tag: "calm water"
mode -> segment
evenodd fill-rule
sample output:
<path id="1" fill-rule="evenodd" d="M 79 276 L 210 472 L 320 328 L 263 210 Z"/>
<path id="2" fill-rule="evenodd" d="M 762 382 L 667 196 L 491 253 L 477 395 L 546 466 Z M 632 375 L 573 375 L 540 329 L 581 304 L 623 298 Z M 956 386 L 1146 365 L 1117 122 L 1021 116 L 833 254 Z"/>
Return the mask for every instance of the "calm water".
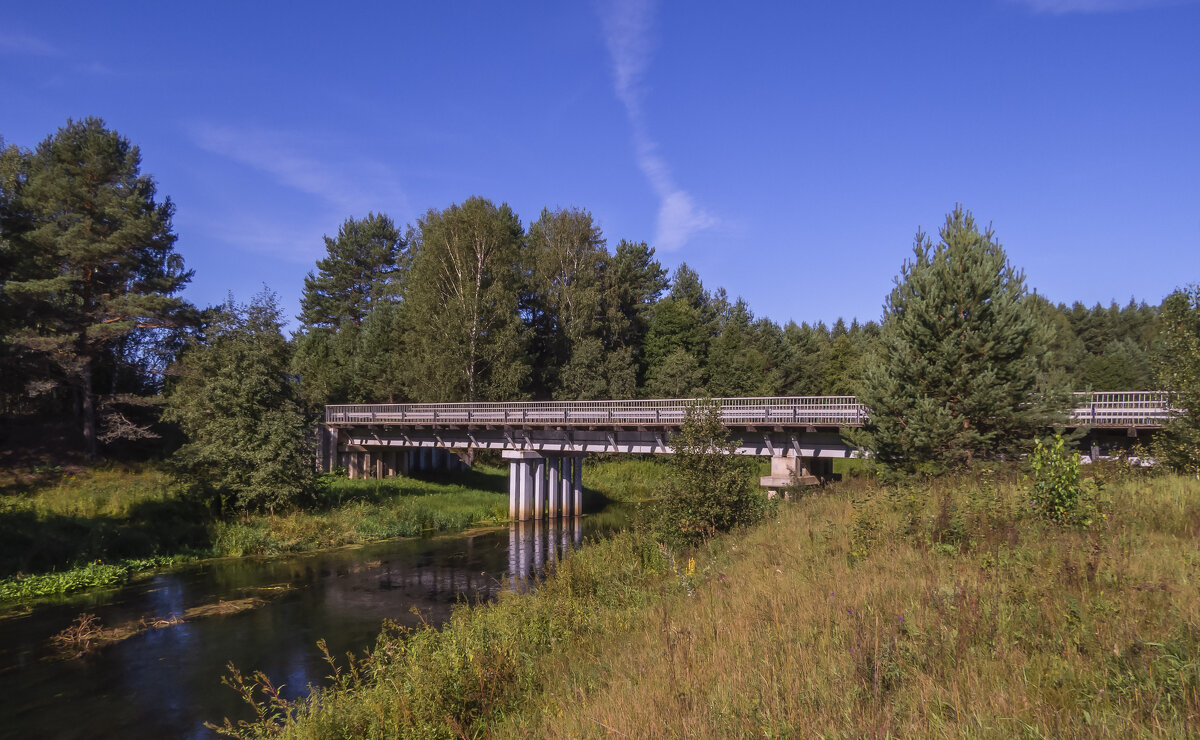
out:
<path id="1" fill-rule="evenodd" d="M 25 616 L 0 619 L 0 738 L 112 738 L 211 737 L 203 722 L 247 716 L 235 692 L 219 683 L 230 660 L 245 673 L 262 670 L 291 697 L 306 693 L 308 684 L 320 684 L 329 671 L 315 644 L 324 637 L 334 656 L 372 646 L 384 617 L 413 626 L 421 619 L 409 611 L 415 605 L 428 621 L 443 621 L 457 602 L 493 598 L 500 588 L 513 588 L 592 534 L 619 526 L 622 516 L 612 512 L 556 526 L 528 523 L 481 534 L 385 542 L 360 548 L 268 559 L 234 559 L 203 562 L 113 590 L 39 608 Z M 187 608 L 278 591 L 284 585 L 283 595 L 252 611 L 197 620 L 146 632 L 79 659 L 57 660 L 47 641 L 83 612 L 95 613 L 108 626 L 183 613 Z"/>

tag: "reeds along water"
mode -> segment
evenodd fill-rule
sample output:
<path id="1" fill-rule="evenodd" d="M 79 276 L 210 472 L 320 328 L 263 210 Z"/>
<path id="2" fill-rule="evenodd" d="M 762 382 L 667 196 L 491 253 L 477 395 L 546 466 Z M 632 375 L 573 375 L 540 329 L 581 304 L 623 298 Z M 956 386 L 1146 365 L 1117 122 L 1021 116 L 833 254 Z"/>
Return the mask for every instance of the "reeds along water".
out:
<path id="1" fill-rule="evenodd" d="M 583 538 L 582 520 L 579 516 L 566 519 L 557 519 L 518 521 L 510 523 L 509 536 L 509 562 L 507 574 L 511 590 L 522 590 L 543 571 L 551 567 L 571 549 L 582 546 Z"/>

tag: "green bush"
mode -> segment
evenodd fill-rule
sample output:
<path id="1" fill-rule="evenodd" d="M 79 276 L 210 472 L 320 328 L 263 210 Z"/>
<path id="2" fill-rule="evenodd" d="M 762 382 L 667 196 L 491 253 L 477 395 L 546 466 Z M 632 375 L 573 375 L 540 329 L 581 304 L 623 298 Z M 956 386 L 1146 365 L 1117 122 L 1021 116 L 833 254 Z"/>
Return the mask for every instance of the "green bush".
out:
<path id="1" fill-rule="evenodd" d="M 722 423 L 719 404 L 709 401 L 696 401 L 689 409 L 680 431 L 670 439 L 674 452 L 669 463 L 670 473 L 661 492 L 657 512 L 657 527 L 662 538 L 677 544 L 690 546 L 735 527 L 753 524 L 763 519 L 767 509 L 766 497 L 753 480 L 754 462 L 734 454 L 735 445 L 729 440 L 728 431 Z"/>
<path id="2" fill-rule="evenodd" d="M 1032 509 L 1043 519 L 1061 525 L 1091 526 L 1103 513 L 1099 504 L 1096 487 L 1092 481 L 1083 481 L 1080 471 L 1080 455 L 1076 452 L 1068 451 L 1061 436 L 1056 435 L 1055 441 L 1048 446 L 1038 441 L 1031 459 L 1033 479 L 1030 495 Z"/>

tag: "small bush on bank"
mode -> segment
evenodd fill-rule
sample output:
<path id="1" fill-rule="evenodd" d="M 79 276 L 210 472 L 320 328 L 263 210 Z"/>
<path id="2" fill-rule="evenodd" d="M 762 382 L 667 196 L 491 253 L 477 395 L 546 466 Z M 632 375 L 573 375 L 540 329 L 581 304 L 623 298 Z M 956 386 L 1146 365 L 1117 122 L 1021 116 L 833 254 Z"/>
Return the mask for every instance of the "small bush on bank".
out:
<path id="1" fill-rule="evenodd" d="M 670 439 L 674 452 L 668 463 L 670 473 L 661 489 L 657 513 L 657 527 L 663 538 L 677 545 L 693 546 L 719 533 L 761 521 L 767 509 L 766 495 L 753 483 L 754 461 L 733 454 L 736 447 L 722 422 L 719 405 L 709 400 L 696 402 L 690 407 L 678 433 Z"/>

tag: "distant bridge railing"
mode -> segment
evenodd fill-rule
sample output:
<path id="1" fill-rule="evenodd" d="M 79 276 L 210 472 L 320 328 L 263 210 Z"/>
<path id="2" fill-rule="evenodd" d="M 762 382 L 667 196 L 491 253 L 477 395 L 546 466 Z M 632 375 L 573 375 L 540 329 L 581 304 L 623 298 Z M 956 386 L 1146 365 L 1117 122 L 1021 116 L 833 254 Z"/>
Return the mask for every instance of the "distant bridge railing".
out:
<path id="1" fill-rule="evenodd" d="M 684 419 L 693 399 L 660 399 L 656 400 L 487 402 L 476 403 L 328 405 L 324 420 L 330 424 L 443 425 L 636 426 L 678 426 Z M 829 426 L 846 427 L 861 426 L 869 412 L 852 396 L 805 396 L 799 397 L 724 398 L 714 400 L 720 405 L 722 420 L 727 425 Z M 1130 428 L 1160 428 L 1174 411 L 1170 405 L 1170 393 L 1158 391 L 1075 393 L 1075 406 L 1070 413 L 1070 423 L 1079 426 Z"/>
<path id="2" fill-rule="evenodd" d="M 1128 428 L 1158 428 L 1164 425 L 1177 410 L 1171 407 L 1171 393 L 1164 391 L 1134 391 L 1130 392 L 1105 392 L 1075 393 L 1076 404 L 1071 413 L 1071 421 L 1080 426 Z"/>

